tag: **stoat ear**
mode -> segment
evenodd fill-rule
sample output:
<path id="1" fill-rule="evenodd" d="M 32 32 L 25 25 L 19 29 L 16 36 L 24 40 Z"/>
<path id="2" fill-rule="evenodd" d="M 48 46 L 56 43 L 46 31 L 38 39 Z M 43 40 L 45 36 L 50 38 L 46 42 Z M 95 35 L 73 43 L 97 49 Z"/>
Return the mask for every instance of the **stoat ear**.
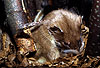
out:
<path id="1" fill-rule="evenodd" d="M 80 26 L 81 25 L 83 21 L 82 22 L 82 18 L 83 17 L 79 16 L 76 21 L 78 23 L 76 24 Z"/>
<path id="2" fill-rule="evenodd" d="M 80 20 L 80 22 L 78 23 L 82 24 L 82 16 L 79 16 Z"/>

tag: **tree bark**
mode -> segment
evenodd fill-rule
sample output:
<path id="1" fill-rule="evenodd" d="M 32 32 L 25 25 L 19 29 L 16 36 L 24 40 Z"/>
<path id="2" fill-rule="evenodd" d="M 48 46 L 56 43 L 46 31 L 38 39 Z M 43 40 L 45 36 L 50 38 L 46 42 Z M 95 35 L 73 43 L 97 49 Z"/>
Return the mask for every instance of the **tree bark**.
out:
<path id="1" fill-rule="evenodd" d="M 21 27 L 26 23 L 28 22 L 27 18 L 24 11 L 23 10 L 22 4 L 21 0 L 4 0 L 5 8 L 5 9 L 7 16 L 8 24 L 13 35 L 16 35 L 14 34 L 18 33 L 19 26 L 20 27 Z"/>

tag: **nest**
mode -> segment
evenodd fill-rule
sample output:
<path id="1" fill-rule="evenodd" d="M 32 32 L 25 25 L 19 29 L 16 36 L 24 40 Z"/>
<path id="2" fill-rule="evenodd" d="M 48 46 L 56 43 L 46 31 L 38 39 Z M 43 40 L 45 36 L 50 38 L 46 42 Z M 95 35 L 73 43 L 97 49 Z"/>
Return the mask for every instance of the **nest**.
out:
<path id="1" fill-rule="evenodd" d="M 2 50 L 0 52 L 0 63 L 2 66 L 3 67 L 25 67 L 27 66 L 32 67 L 30 66 L 34 67 L 32 66 L 37 67 L 41 67 L 39 66 L 44 67 L 88 67 L 95 66 L 93 67 L 97 66 L 99 67 L 98 63 L 100 62 L 98 59 L 100 59 L 100 57 L 96 57 L 96 58 L 88 56 L 83 55 L 85 54 L 85 49 L 86 47 L 88 34 L 89 30 L 86 26 L 82 25 L 81 24 L 81 29 L 83 41 L 85 46 L 84 45 L 84 50 L 79 54 L 75 55 L 77 56 L 69 57 L 61 57 L 51 62 L 47 62 L 43 64 L 42 63 L 43 62 L 46 60 L 42 57 L 41 56 L 41 60 L 38 61 L 41 62 L 41 63 L 38 63 L 36 59 L 31 57 L 30 58 L 26 57 L 23 57 L 20 53 L 19 55 L 16 51 L 16 48 L 14 44 L 13 45 L 8 34 L 6 33 L 2 33 L 1 31 L 0 35 L 2 39 L 2 45 L 0 45 L 1 47 L 3 44 Z"/>
<path id="2" fill-rule="evenodd" d="M 36 43 L 35 39 L 33 43 L 33 40 L 31 40 L 37 38 L 35 37 L 34 36 L 36 35 L 42 35 L 38 33 L 40 31 L 41 33 L 41 29 L 42 30 L 44 34 L 43 37 L 44 35 L 47 36 L 48 36 L 48 38 L 52 40 L 51 36 L 50 36 L 47 34 L 45 35 L 45 31 L 46 33 L 48 31 L 43 29 L 44 27 L 45 26 L 41 26 L 39 31 L 39 28 L 38 28 L 33 31 L 32 34 L 30 34 L 30 28 L 24 30 L 25 33 L 25 30 L 27 34 L 28 32 L 28 35 L 33 35 L 33 36 L 33 37 L 26 36 L 28 37 L 24 38 L 26 37 L 22 38 L 20 38 L 18 37 L 17 41 L 19 41 L 24 41 L 19 43 L 19 42 L 18 43 L 18 45 L 26 45 L 24 46 L 19 46 L 15 47 L 17 46 L 13 43 L 12 43 L 11 39 L 7 33 L 3 32 L 2 31 L 0 28 L 0 40 L 1 38 L 0 45 L 1 49 L 0 54 L 0 63 L 2 66 L 0 67 L 97 67 L 95 66 L 99 67 L 99 63 L 100 61 L 97 59 L 100 59 L 99 55 L 98 57 L 91 57 L 87 55 L 85 55 L 85 51 L 88 38 L 89 28 L 85 26 L 84 25 L 83 23 L 81 26 L 81 31 L 82 37 L 81 35 L 82 40 L 80 50 L 83 50 L 81 51 L 80 52 L 80 53 L 76 55 L 70 54 L 70 57 L 68 57 L 69 55 L 62 57 L 58 57 L 58 54 L 57 57 L 57 58 L 56 57 L 56 56 L 53 56 L 54 57 L 56 58 L 56 59 L 54 59 L 52 60 L 52 59 L 52 55 L 51 54 L 51 59 L 52 61 L 47 61 L 46 61 L 45 57 L 49 57 L 48 56 L 42 57 L 44 56 L 40 57 L 43 53 L 41 53 L 41 50 L 44 50 L 40 48 L 40 50 L 35 48 L 34 45 L 39 45 L 44 43 L 40 42 L 42 43 Z M 46 44 L 48 41 L 45 42 L 45 40 L 41 40 L 44 41 Z M 36 49 L 38 53 L 35 53 Z M 40 38 L 38 37 L 38 39 L 42 39 Z M 26 55 L 29 54 L 29 56 Z M 38 19 L 40 20 L 39 17 Z M 17 48 L 20 47 L 19 49 Z M 55 50 L 57 51 L 56 48 Z M 44 55 L 46 54 L 45 52 Z"/>

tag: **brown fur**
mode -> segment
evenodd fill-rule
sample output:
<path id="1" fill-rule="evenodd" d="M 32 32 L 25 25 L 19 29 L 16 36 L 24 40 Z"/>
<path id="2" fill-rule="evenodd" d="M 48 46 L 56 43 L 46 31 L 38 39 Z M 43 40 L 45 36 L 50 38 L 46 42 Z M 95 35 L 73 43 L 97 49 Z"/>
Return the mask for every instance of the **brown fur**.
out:
<path id="1" fill-rule="evenodd" d="M 81 21 L 81 17 L 77 15 L 66 10 L 56 10 L 50 13 L 44 18 L 44 23 L 43 21 L 44 25 L 46 25 L 48 28 L 56 26 L 57 27 L 63 31 L 64 35 L 62 37 L 62 33 L 60 36 L 60 33 L 57 33 L 53 35 L 58 39 L 58 42 L 61 38 L 61 36 L 66 43 L 69 42 L 71 43 L 71 46 L 69 47 L 77 49 L 79 46 L 78 47 L 78 42 L 76 41 L 80 40 L 80 29 Z"/>
<path id="2" fill-rule="evenodd" d="M 69 42 L 72 44 L 70 45 L 71 49 L 75 49 L 73 48 L 77 49 L 78 47 L 78 42 L 76 41 L 80 40 L 80 31 L 81 17 L 70 12 L 66 10 L 57 10 L 55 11 L 54 11 L 50 13 L 46 16 L 45 17 L 45 18 L 40 22 L 44 24 L 42 25 L 38 28 L 38 29 L 33 32 L 34 40 L 34 41 L 36 45 L 37 51 L 35 56 L 39 59 L 41 57 L 45 57 L 46 59 L 47 60 L 52 61 L 50 60 L 54 60 L 60 57 L 60 54 L 58 48 L 55 43 L 57 40 L 57 42 L 64 41 L 67 43 L 68 42 Z M 56 27 L 58 28 L 58 32 L 54 33 L 53 34 L 51 30 L 50 32 L 50 28 L 53 28 Z M 69 51 L 67 51 L 73 53 L 78 51 L 71 50 Z M 62 31 L 62 32 L 60 31 L 61 29 Z M 71 15 L 71 19 L 70 17 Z M 76 52 L 75 54 L 77 54 Z"/>

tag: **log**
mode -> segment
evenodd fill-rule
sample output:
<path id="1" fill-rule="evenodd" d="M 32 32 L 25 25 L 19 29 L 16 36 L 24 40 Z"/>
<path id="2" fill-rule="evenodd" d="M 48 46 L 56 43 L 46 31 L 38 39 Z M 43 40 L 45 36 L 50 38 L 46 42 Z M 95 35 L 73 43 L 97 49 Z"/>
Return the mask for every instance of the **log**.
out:
<path id="1" fill-rule="evenodd" d="M 5 9 L 7 16 L 8 24 L 13 35 L 17 34 L 18 32 L 19 27 L 21 27 L 26 23 L 28 22 L 27 17 L 25 14 L 25 12 L 23 10 L 22 4 L 21 0 L 4 0 Z"/>

